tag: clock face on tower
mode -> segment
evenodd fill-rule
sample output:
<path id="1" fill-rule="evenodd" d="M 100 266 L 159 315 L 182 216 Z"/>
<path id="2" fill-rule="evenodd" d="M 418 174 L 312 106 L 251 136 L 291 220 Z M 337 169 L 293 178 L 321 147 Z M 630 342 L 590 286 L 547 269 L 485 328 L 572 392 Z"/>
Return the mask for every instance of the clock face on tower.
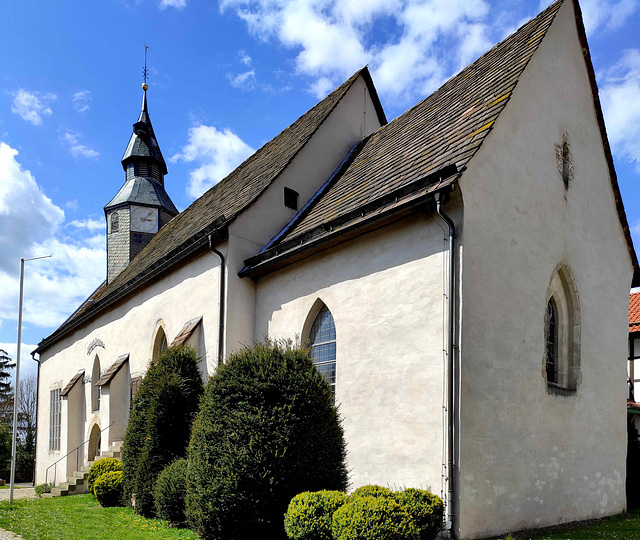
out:
<path id="1" fill-rule="evenodd" d="M 154 233 L 158 231 L 158 210 L 154 208 L 135 206 L 131 206 L 131 230 L 134 231 L 150 233 Z"/>

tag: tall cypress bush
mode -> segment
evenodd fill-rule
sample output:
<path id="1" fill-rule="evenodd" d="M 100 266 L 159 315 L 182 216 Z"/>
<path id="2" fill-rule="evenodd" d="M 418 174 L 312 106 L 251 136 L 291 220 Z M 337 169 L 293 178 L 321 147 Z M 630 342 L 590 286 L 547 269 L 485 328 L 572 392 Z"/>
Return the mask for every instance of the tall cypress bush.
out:
<path id="1" fill-rule="evenodd" d="M 301 491 L 345 490 L 348 482 L 345 460 L 346 453 L 343 432 L 330 386 L 316 370 L 307 351 L 294 348 L 288 343 L 257 343 L 232 356 L 209 381 L 193 429 L 188 455 L 187 490 L 187 518 L 191 526 L 205 539 L 244 540 L 259 538 L 284 538 L 283 516 L 292 497 Z"/>
<path id="2" fill-rule="evenodd" d="M 151 518 L 155 513 L 153 490 L 155 481 L 162 470 L 170 463 L 176 459 L 185 457 L 191 430 L 191 425 L 196 413 L 203 390 L 202 378 L 198 366 L 198 357 L 195 349 L 185 346 L 178 346 L 165 350 L 157 361 L 152 362 L 133 400 L 123 448 L 124 482 L 125 499 L 129 502 L 135 493 L 136 511 Z"/>

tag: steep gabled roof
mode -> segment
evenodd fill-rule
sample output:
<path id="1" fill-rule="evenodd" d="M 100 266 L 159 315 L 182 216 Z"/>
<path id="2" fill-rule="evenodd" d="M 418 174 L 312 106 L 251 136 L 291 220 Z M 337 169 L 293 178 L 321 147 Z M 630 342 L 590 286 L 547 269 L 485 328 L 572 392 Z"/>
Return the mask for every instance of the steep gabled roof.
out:
<path id="1" fill-rule="evenodd" d="M 159 230 L 149 243 L 111 283 L 104 284 L 66 321 L 52 334 L 41 342 L 35 352 L 41 351 L 125 296 L 147 283 L 150 279 L 207 246 L 209 235 L 214 235 L 215 240 L 225 236 L 227 225 L 254 203 L 286 168 L 312 137 L 361 75 L 367 84 L 380 122 L 387 123 L 367 68 L 364 67 L 278 135 L 258 150 L 237 168 Z"/>
<path id="2" fill-rule="evenodd" d="M 304 208 L 267 248 L 247 261 L 241 275 L 257 277 L 302 257 L 306 245 L 311 250 L 333 238 L 343 239 L 346 231 L 362 225 L 369 219 L 381 219 L 384 213 L 390 214 L 422 201 L 426 194 L 447 188 L 460 177 L 469 161 L 481 146 L 508 102 L 526 66 L 544 38 L 562 4 L 559 0 L 444 84 L 441 88 L 372 135 L 352 158 L 314 198 L 314 203 Z"/>
<path id="3" fill-rule="evenodd" d="M 424 205 L 425 195 L 451 188 L 464 172 L 466 165 L 479 149 L 506 106 L 523 72 L 544 38 L 564 0 L 559 0 L 444 84 L 441 88 L 372 135 L 341 167 L 312 199 L 276 237 L 255 256 L 248 259 L 240 275 L 256 278 L 355 236 L 359 230 L 368 230 L 416 206 Z M 594 106 L 618 214 L 634 270 L 632 286 L 640 286 L 640 270 L 624 208 L 606 130 L 580 8 L 578 0 L 572 0 L 578 34 L 590 82 Z"/>

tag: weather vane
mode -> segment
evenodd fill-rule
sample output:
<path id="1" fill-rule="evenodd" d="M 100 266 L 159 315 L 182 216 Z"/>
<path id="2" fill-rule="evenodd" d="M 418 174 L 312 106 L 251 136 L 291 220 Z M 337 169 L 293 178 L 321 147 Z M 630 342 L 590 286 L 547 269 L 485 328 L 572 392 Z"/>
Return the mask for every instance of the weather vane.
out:
<path id="1" fill-rule="evenodd" d="M 147 65 L 147 51 L 149 47 L 144 44 L 145 54 L 145 63 L 143 71 L 143 87 L 146 87 L 147 85 L 148 70 Z"/>

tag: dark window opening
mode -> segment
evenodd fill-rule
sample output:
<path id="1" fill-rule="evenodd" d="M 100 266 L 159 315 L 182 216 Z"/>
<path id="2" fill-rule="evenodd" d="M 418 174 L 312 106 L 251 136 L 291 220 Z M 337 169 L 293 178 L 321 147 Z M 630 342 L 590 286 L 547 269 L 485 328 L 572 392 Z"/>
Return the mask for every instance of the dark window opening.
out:
<path id="1" fill-rule="evenodd" d="M 299 209 L 298 208 L 298 202 L 299 194 L 294 190 L 288 187 L 284 187 L 284 205 L 288 208 L 295 210 Z"/>
<path id="2" fill-rule="evenodd" d="M 143 237 L 142 233 L 134 232 L 133 235 L 133 243 L 136 244 L 142 244 L 143 242 Z"/>
<path id="3" fill-rule="evenodd" d="M 546 364 L 547 382 L 555 384 L 559 384 L 559 380 L 558 335 L 558 324 L 557 311 L 553 297 L 548 303 L 545 315 L 545 332 L 546 354 Z"/>
<path id="4" fill-rule="evenodd" d="M 114 233 L 119 231 L 119 217 L 117 212 L 112 214 L 111 215 L 111 233 Z"/>

